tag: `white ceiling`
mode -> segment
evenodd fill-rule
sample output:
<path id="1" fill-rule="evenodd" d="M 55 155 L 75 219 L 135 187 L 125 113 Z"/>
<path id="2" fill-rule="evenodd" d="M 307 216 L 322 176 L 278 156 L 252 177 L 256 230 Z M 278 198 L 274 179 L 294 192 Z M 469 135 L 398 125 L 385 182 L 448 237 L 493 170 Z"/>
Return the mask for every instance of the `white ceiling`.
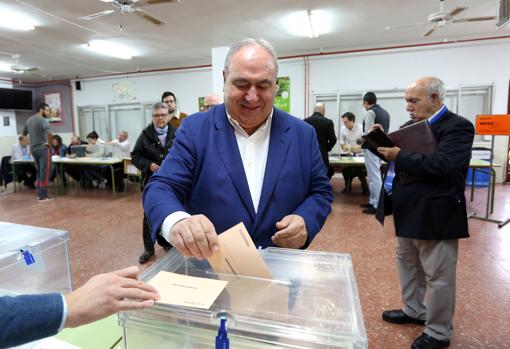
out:
<path id="1" fill-rule="evenodd" d="M 150 13 L 167 23 L 158 27 L 132 14 L 121 15 L 117 13 L 87 21 L 78 18 L 110 8 L 109 4 L 96 0 L 0 0 L 0 9 L 5 6 L 22 12 L 36 19 L 39 24 L 34 30 L 23 32 L 11 31 L 0 27 L 0 61 L 13 63 L 10 53 L 20 54 L 20 64 L 39 67 L 44 77 L 35 78 L 22 75 L 21 80 L 44 80 L 81 77 L 133 71 L 211 64 L 210 47 L 228 46 L 235 41 L 247 37 L 265 38 L 273 44 L 280 57 L 300 54 L 379 47 L 395 45 L 437 42 L 445 39 L 444 27 L 427 38 L 420 38 L 428 26 L 386 30 L 384 26 L 425 22 L 429 13 L 438 12 L 439 0 L 186 0 L 181 0 L 176 4 L 156 4 L 142 7 Z M 330 11 L 333 19 L 333 31 L 318 38 L 299 37 L 289 33 L 282 19 L 294 11 L 324 9 Z M 510 26 L 497 30 L 495 20 L 486 22 L 456 23 L 447 26 L 446 38 L 451 42 L 460 39 L 510 35 Z M 141 51 L 140 55 L 129 60 L 123 60 L 96 55 L 79 46 L 93 39 L 114 39 L 134 47 Z M 496 0 L 445 0 L 446 11 L 461 6 L 471 6 L 458 17 L 488 16 L 496 15 Z M 0 72 L 0 76 L 20 79 L 20 75 Z M 118 30 L 121 23 L 125 31 Z"/>

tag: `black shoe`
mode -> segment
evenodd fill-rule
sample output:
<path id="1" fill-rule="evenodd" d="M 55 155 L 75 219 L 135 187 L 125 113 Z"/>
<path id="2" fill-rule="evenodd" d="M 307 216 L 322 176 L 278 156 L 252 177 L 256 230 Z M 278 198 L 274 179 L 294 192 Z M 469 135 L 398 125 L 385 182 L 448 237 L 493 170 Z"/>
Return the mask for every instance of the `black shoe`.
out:
<path id="1" fill-rule="evenodd" d="M 33 183 L 24 181 L 23 184 L 30 189 L 36 189 L 35 185 Z"/>
<path id="2" fill-rule="evenodd" d="M 163 246 L 164 251 L 166 251 L 166 252 L 172 249 L 172 246 Z"/>
<path id="3" fill-rule="evenodd" d="M 427 333 L 422 333 L 422 335 L 421 335 L 415 339 L 411 347 L 411 349 L 436 349 L 445 348 L 449 346 L 450 344 L 450 340 L 439 340 L 433 337 L 426 334 Z"/>
<path id="4" fill-rule="evenodd" d="M 154 252 L 144 251 L 144 252 L 139 258 L 139 263 L 142 264 L 146 263 L 154 254 Z"/>
<path id="5" fill-rule="evenodd" d="M 372 215 L 376 213 L 378 211 L 373 207 L 369 207 L 371 208 L 367 208 L 363 210 L 362 209 L 362 213 L 366 214 L 370 214 Z"/>
<path id="6" fill-rule="evenodd" d="M 421 320 L 413 318 L 407 315 L 400 309 L 396 310 L 394 310 L 384 311 L 382 315 L 383 320 L 391 323 L 398 324 L 406 324 L 410 323 L 420 325 L 425 325 L 425 320 Z"/>
<path id="7" fill-rule="evenodd" d="M 359 206 L 366 209 L 370 208 L 373 208 L 373 206 L 369 203 L 364 203 L 366 204 L 362 204 Z"/>

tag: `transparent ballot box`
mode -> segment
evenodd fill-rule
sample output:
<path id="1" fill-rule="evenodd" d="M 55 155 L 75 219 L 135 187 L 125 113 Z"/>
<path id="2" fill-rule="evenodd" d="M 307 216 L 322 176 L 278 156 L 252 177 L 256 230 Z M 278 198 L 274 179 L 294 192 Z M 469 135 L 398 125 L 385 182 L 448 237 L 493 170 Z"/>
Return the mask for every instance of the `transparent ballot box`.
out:
<path id="1" fill-rule="evenodd" d="M 359 349 L 368 347 L 359 299 L 350 255 L 344 254 L 272 248 L 259 251 L 272 274 L 273 280 L 214 273 L 206 260 L 201 261 L 184 257 L 173 249 L 142 274 L 141 279 L 147 282 L 161 270 L 187 275 L 229 281 L 226 287 L 208 310 L 160 304 L 146 310 L 119 313 L 119 321 L 124 330 L 124 349 L 148 348 L 155 349 L 190 349 L 215 348 L 215 341 L 221 316 L 226 316 L 230 348 L 300 348 L 342 348 Z"/>
<path id="2" fill-rule="evenodd" d="M 71 284 L 68 251 L 68 233 L 64 231 L 10 223 L 0 222 L 0 294 L 39 293 L 57 292 L 66 293 L 71 292 Z"/>

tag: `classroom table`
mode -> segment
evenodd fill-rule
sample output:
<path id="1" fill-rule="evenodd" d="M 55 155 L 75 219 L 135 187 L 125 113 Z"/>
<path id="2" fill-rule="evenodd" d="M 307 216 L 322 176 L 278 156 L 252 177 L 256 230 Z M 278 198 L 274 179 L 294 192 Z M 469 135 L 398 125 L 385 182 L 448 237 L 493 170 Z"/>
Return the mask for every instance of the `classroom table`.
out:
<path id="1" fill-rule="evenodd" d="M 76 158 L 58 157 L 52 157 L 52 161 L 57 168 L 57 175 L 60 185 L 63 191 L 63 180 L 64 172 L 63 170 L 64 166 L 106 166 L 110 168 L 112 188 L 113 195 L 116 196 L 115 171 L 123 170 L 121 167 L 115 168 L 114 165 L 119 164 L 123 162 L 123 158 L 103 157 L 80 157 Z"/>
<path id="2" fill-rule="evenodd" d="M 474 201 L 475 176 L 477 170 L 482 172 L 487 171 L 490 177 L 490 183 L 491 185 L 489 189 L 488 187 L 490 199 L 490 213 L 493 213 L 494 203 L 494 198 L 496 182 L 496 173 L 494 168 L 501 167 L 501 165 L 493 163 L 491 167 L 490 161 L 477 159 L 471 159 L 468 167 L 472 169 L 471 174 L 471 186 L 470 201 Z"/>
<path id="3" fill-rule="evenodd" d="M 491 187 L 489 188 L 490 192 L 491 204 L 491 213 L 493 213 L 494 201 L 494 197 L 496 181 L 496 173 L 494 168 L 501 167 L 501 165 L 493 163 L 491 168 L 489 161 L 476 159 L 471 159 L 469 165 L 472 170 L 471 177 L 471 186 L 470 201 L 474 201 L 475 175 L 475 171 L 489 171 L 491 178 Z M 365 167 L 365 162 L 364 157 L 360 156 L 351 156 L 329 155 L 329 159 L 330 165 L 335 171 L 340 169 L 343 167 Z"/>

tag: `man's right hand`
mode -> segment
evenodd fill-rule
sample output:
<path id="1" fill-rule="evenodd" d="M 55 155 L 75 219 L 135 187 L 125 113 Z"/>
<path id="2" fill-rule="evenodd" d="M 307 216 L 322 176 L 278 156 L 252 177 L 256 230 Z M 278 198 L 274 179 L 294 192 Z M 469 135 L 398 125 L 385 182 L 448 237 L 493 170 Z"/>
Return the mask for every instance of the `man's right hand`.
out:
<path id="1" fill-rule="evenodd" d="M 194 215 L 177 222 L 172 228 L 170 232 L 170 243 L 182 254 L 189 257 L 193 257 L 200 259 L 209 258 L 214 252 L 219 250 L 217 234 L 211 221 L 205 215 Z"/>
<path id="2" fill-rule="evenodd" d="M 369 133 L 374 131 L 375 129 L 379 129 L 384 132 L 384 129 L 382 125 L 380 124 L 375 124 L 370 128 Z"/>
<path id="3" fill-rule="evenodd" d="M 157 170 L 161 167 L 155 163 L 151 163 L 150 168 L 151 172 L 153 172 L 153 173 L 157 171 Z"/>

